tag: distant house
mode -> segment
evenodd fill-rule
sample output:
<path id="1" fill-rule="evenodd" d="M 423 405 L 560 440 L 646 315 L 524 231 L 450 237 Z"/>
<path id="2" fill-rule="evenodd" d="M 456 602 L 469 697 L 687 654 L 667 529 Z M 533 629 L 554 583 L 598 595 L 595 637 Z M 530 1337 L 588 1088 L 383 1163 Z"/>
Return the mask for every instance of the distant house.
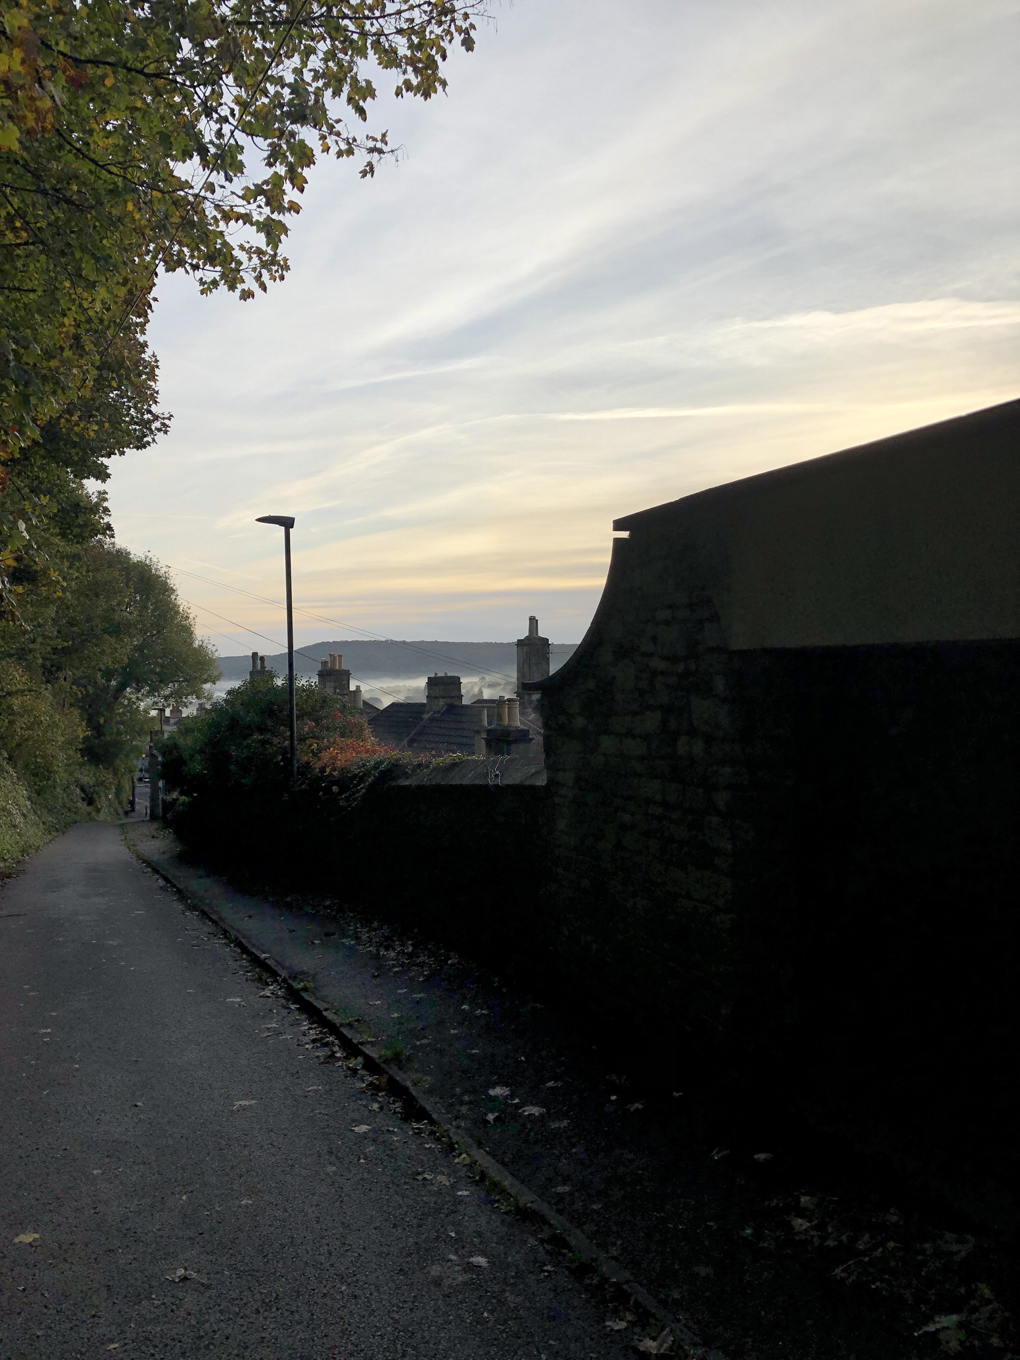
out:
<path id="1" fill-rule="evenodd" d="M 382 744 L 396 749 L 440 756 L 482 757 L 499 763 L 500 782 L 544 782 L 542 729 L 539 705 L 534 695 L 523 690 L 524 681 L 540 680 L 549 674 L 549 640 L 538 635 L 537 618 L 530 618 L 528 635 L 517 642 L 518 695 L 489 699 L 479 698 L 465 705 L 460 676 L 437 673 L 427 678 L 425 703 L 394 702 L 367 718 L 371 733 Z M 488 770 L 465 767 L 444 771 L 443 782 L 491 782 Z"/>
<path id="2" fill-rule="evenodd" d="M 351 671 L 343 666 L 343 655 L 331 653 L 321 661 L 317 677 L 317 686 L 352 704 L 356 711 L 361 711 L 363 707 L 362 691 L 360 685 L 351 690 Z"/>

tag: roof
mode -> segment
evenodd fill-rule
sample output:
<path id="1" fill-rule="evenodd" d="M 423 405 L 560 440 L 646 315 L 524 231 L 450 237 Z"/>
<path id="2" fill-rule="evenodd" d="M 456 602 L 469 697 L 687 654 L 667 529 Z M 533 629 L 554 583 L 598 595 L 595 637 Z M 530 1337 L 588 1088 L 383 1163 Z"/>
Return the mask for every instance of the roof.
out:
<path id="1" fill-rule="evenodd" d="M 417 770 L 396 781 L 399 785 L 410 786 L 458 785 L 485 786 L 496 788 L 520 785 L 542 786 L 546 785 L 546 771 L 540 748 L 537 753 L 531 745 L 525 747 L 526 754 L 515 753 L 509 756 L 488 758 L 467 756 L 439 767 Z"/>
<path id="2" fill-rule="evenodd" d="M 443 755 L 450 754 L 474 754 L 476 735 L 479 731 L 479 714 L 473 705 L 449 704 L 441 709 L 428 713 L 406 740 L 406 750 L 428 751 Z"/>
<path id="3" fill-rule="evenodd" d="M 692 513 L 709 510 L 802 482 L 844 474 L 866 473 L 871 465 L 879 465 L 899 456 L 930 455 L 935 445 L 962 445 L 1007 433 L 1020 434 L 1020 400 L 1014 400 L 999 405 L 826 455 L 799 462 L 707 489 L 613 520 L 615 531 L 642 529 Z"/>
<path id="4" fill-rule="evenodd" d="M 426 707 L 425 702 L 415 703 L 394 702 L 382 709 L 367 716 L 367 722 L 372 736 L 383 745 L 391 747 L 400 747 L 425 717 Z"/>
<path id="5" fill-rule="evenodd" d="M 654 599 L 654 608 L 685 606 L 690 599 L 710 599 L 717 613 L 722 645 L 732 650 L 813 646 L 849 646 L 1016 639 L 1020 631 L 1020 400 L 990 408 L 714 488 L 614 521 L 630 538 L 617 538 L 603 600 L 584 644 L 556 676 L 525 688 L 554 689 L 569 681 L 611 621 L 614 628 Z"/>

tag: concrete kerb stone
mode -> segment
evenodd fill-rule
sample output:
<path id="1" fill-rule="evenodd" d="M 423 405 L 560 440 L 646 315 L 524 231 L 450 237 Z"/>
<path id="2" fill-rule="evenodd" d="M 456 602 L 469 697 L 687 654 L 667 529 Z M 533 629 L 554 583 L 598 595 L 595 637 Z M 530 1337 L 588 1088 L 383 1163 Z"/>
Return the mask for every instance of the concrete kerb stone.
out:
<path id="1" fill-rule="evenodd" d="M 126 847 L 178 893 L 194 909 L 206 916 L 223 934 L 281 982 L 304 1010 L 337 1036 L 348 1051 L 363 1059 L 365 1069 L 386 1078 L 387 1089 L 396 1093 L 420 1113 L 462 1154 L 467 1154 L 491 1187 L 510 1200 L 521 1214 L 538 1221 L 556 1239 L 618 1289 L 664 1329 L 668 1329 L 681 1351 L 673 1351 L 674 1356 L 684 1354 L 687 1360 L 727 1360 L 720 1351 L 704 1347 L 692 1330 L 664 1307 L 627 1272 L 626 1268 L 602 1251 L 587 1236 L 523 1184 L 457 1126 L 438 1101 L 408 1081 L 407 1077 L 380 1057 L 373 1047 L 348 1027 L 330 1008 L 320 1003 L 269 954 L 263 952 L 208 905 L 197 900 L 168 871 L 125 836 Z"/>

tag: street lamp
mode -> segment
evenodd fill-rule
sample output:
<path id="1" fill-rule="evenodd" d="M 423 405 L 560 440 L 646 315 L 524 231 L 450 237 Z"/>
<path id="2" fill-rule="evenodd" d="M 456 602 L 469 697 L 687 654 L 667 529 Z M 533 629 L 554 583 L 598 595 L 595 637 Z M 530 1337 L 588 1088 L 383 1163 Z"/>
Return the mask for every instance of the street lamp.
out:
<path id="1" fill-rule="evenodd" d="M 282 527 L 284 531 L 287 631 L 290 746 L 291 782 L 296 784 L 297 776 L 297 736 L 294 658 L 292 589 L 290 533 L 295 523 L 295 517 L 269 515 L 256 518 L 256 522 L 272 524 Z"/>

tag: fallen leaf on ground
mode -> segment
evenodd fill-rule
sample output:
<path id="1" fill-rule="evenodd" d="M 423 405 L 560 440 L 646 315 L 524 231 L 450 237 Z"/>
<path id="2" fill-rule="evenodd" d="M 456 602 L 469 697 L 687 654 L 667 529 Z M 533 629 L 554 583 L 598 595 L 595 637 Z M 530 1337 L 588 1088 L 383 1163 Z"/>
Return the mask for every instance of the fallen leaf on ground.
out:
<path id="1" fill-rule="evenodd" d="M 353 1126 L 352 1131 L 356 1133 L 363 1133 L 371 1131 L 371 1126 L 363 1124 L 357 1126 Z"/>
<path id="2" fill-rule="evenodd" d="M 508 1096 L 510 1093 L 510 1088 L 503 1086 L 494 1086 L 493 1088 L 489 1088 L 487 1092 L 488 1095 L 502 1098 Z"/>
<path id="3" fill-rule="evenodd" d="M 814 1224 L 803 1218 L 791 1214 L 790 1219 L 791 1226 L 798 1237 L 805 1238 L 811 1238 L 817 1242 L 819 1235 L 815 1228 Z"/>
<path id="4" fill-rule="evenodd" d="M 721 1149 L 717 1148 L 710 1154 L 710 1158 L 714 1160 L 718 1160 L 727 1155 L 729 1155 L 729 1149 Z"/>
<path id="5" fill-rule="evenodd" d="M 522 1108 L 520 1112 L 522 1115 L 531 1116 L 537 1116 L 545 1113 L 544 1107 L 530 1105 Z"/>
<path id="6" fill-rule="evenodd" d="M 770 1153 L 760 1153 L 754 1155 L 753 1159 L 758 1162 L 764 1162 L 773 1158 L 774 1154 Z"/>
<path id="7" fill-rule="evenodd" d="M 672 1349 L 673 1339 L 671 1331 L 667 1328 L 661 1333 L 657 1339 L 646 1338 L 636 1344 L 636 1348 L 644 1353 L 657 1354 L 666 1354 Z"/>
<path id="8" fill-rule="evenodd" d="M 499 1117 L 498 1111 L 497 1113 L 488 1113 L 485 1117 L 487 1122 L 492 1123 Z"/>
<path id="9" fill-rule="evenodd" d="M 16 1236 L 13 1240 L 17 1243 L 31 1243 L 34 1241 L 39 1239 L 40 1234 L 32 1232 L 26 1232 Z"/>
<path id="10" fill-rule="evenodd" d="M 615 1331 L 620 1331 L 626 1329 L 629 1324 L 625 1319 L 609 1319 L 605 1324 L 608 1329 Z"/>
<path id="11" fill-rule="evenodd" d="M 460 1197 L 469 1196 L 471 1192 L 464 1190 L 455 1193 Z"/>
<path id="12" fill-rule="evenodd" d="M 562 1120 L 551 1121 L 548 1127 L 551 1129 L 559 1129 L 568 1127 L 571 1121 L 567 1119 L 560 1119 Z"/>
<path id="13" fill-rule="evenodd" d="M 195 1272 L 187 1268 L 179 1267 L 170 1274 L 165 1276 L 168 1281 L 176 1283 L 181 1283 L 187 1280 L 194 1279 L 200 1284 L 207 1285 L 207 1282 L 199 1278 Z"/>
<path id="14" fill-rule="evenodd" d="M 416 1176 L 416 1180 L 424 1180 L 428 1181 L 433 1179 L 432 1173 L 421 1173 Z"/>
<path id="15" fill-rule="evenodd" d="M 638 1111 L 644 1108 L 644 1102 L 636 1102 L 626 1106 L 627 1112 L 633 1112 Z"/>
<path id="16" fill-rule="evenodd" d="M 253 1100 L 242 1100 L 234 1103 L 233 1109 L 236 1110 L 243 1108 L 252 1106 L 257 1102 Z"/>
<path id="17" fill-rule="evenodd" d="M 467 1153 L 463 1153 L 454 1159 L 455 1163 L 463 1165 L 471 1163 L 471 1157 Z"/>
<path id="18" fill-rule="evenodd" d="M 490 1265 L 486 1257 L 480 1256 L 476 1256 L 469 1259 L 468 1263 L 477 1268 L 486 1268 Z"/>
<path id="19" fill-rule="evenodd" d="M 438 1183 L 449 1186 L 450 1182 L 449 1179 L 444 1175 L 440 1174 L 435 1177 Z"/>

